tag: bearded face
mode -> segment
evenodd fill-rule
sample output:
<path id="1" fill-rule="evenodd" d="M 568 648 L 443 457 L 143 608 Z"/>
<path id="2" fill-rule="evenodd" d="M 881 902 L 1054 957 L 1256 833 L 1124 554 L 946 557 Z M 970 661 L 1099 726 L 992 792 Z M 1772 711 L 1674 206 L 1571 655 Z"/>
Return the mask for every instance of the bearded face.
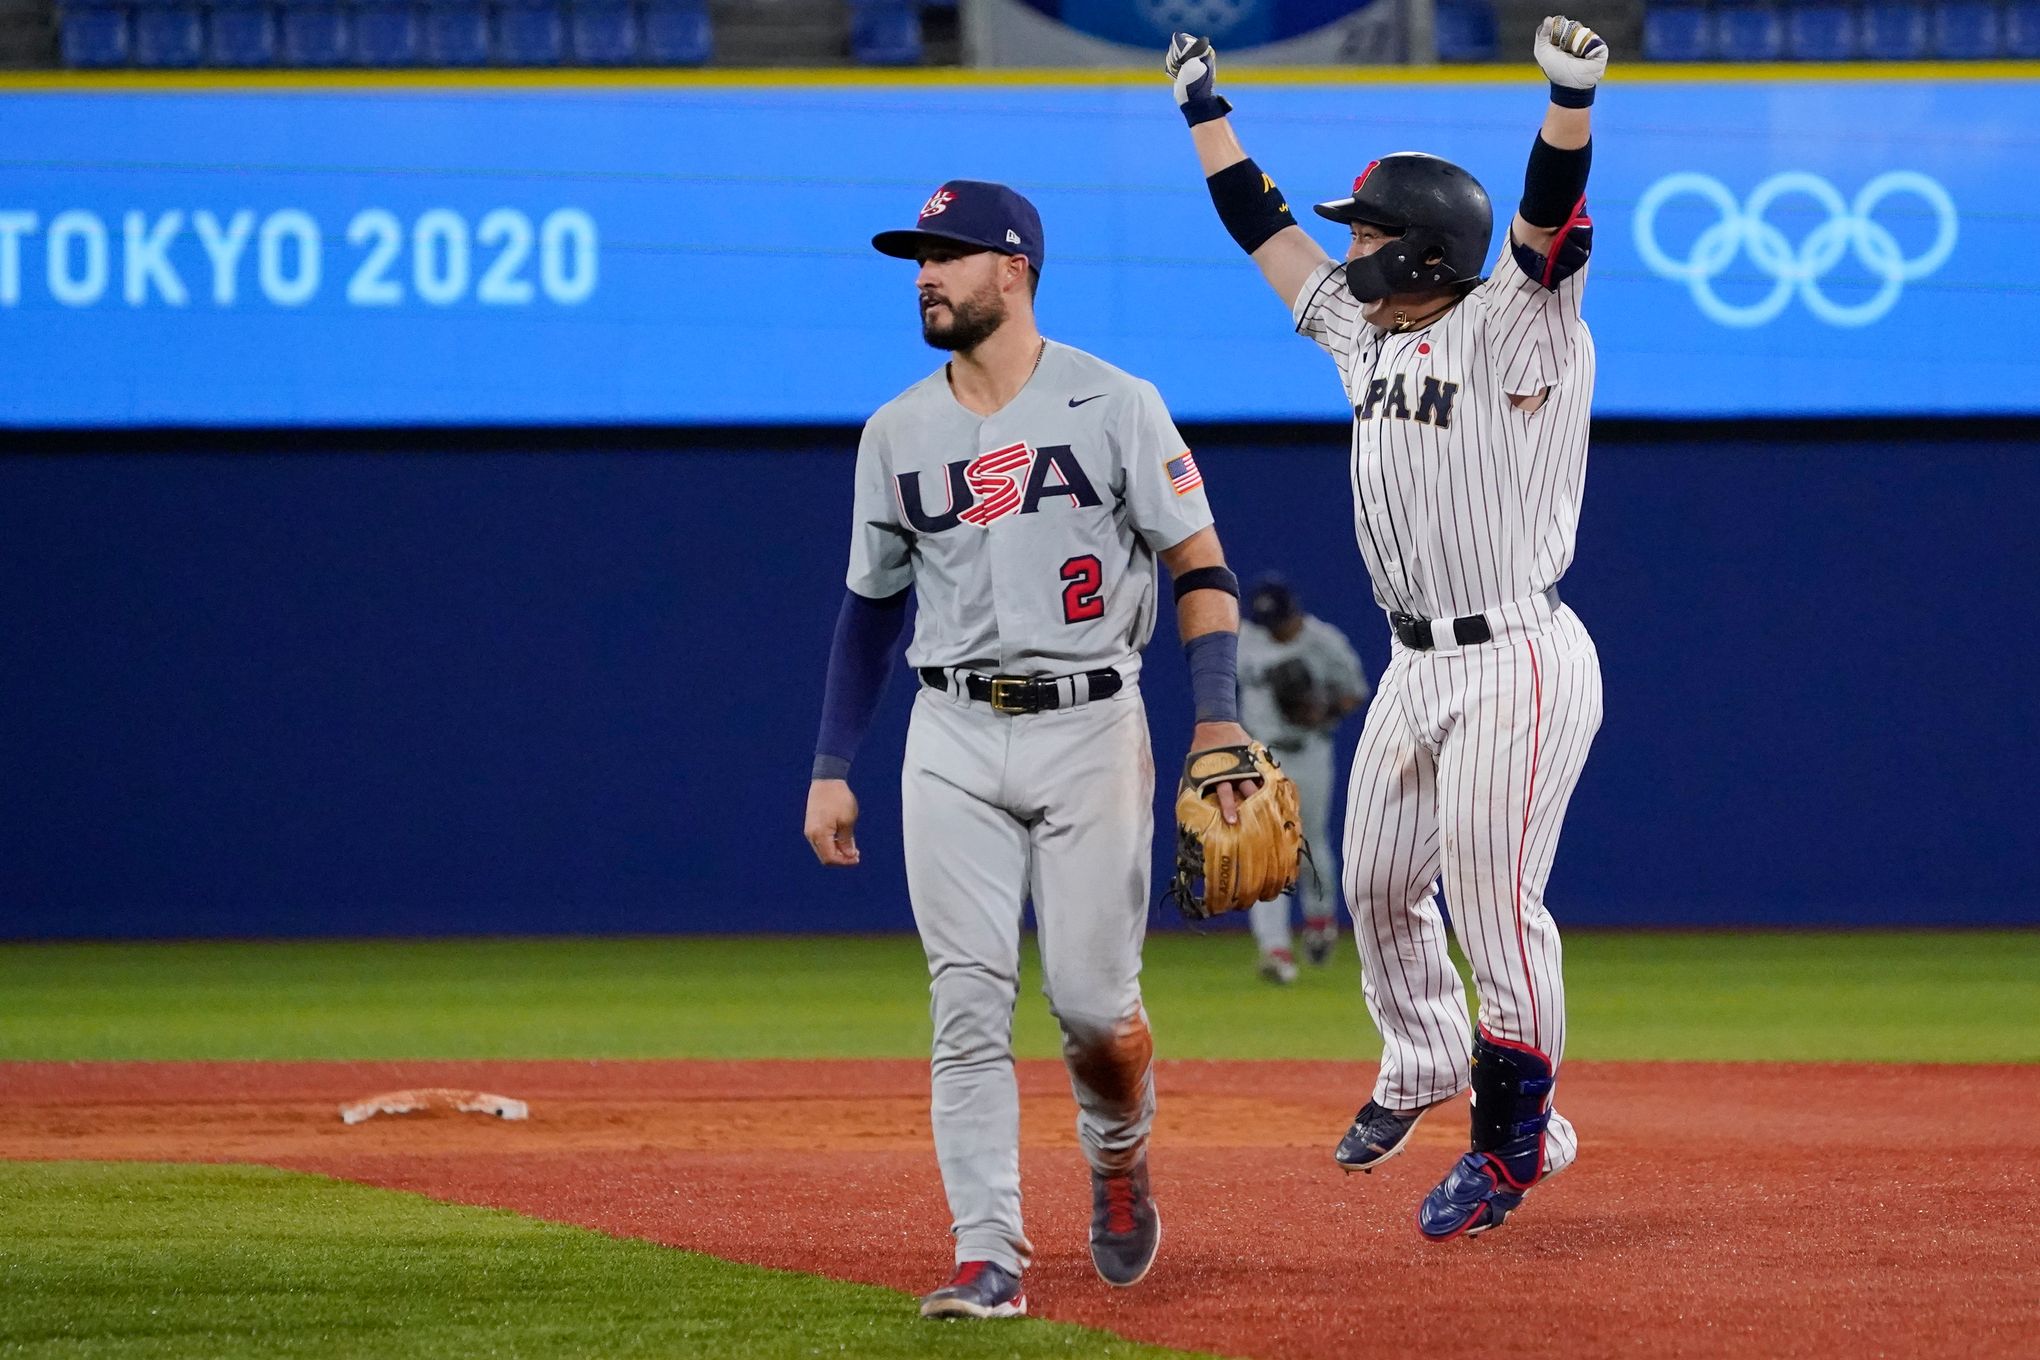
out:
<path id="1" fill-rule="evenodd" d="M 996 282 L 996 255 L 986 252 L 943 261 L 934 259 L 924 261 L 918 288 L 920 313 L 925 343 L 942 351 L 971 352 L 998 331 L 1008 318 L 1008 305 Z"/>

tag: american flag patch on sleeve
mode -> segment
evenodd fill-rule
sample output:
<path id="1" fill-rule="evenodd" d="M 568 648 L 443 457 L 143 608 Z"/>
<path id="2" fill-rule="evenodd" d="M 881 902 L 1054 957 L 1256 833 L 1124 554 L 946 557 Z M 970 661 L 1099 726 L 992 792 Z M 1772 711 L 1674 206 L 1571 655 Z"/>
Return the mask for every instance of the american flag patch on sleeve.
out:
<path id="1" fill-rule="evenodd" d="M 1177 457 L 1168 461 L 1165 466 L 1176 494 L 1181 496 L 1203 485 L 1201 474 L 1190 451 L 1186 450 Z"/>

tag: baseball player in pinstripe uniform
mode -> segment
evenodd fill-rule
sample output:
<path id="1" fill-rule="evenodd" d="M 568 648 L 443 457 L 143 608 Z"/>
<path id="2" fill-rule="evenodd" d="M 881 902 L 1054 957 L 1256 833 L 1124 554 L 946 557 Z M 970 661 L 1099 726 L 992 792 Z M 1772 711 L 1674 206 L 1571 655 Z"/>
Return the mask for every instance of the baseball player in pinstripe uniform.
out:
<path id="1" fill-rule="evenodd" d="M 1145 1156 L 1155 1107 L 1150 1030 L 1139 987 L 1152 849 L 1153 755 L 1138 680 L 1157 614 L 1157 560 L 1170 571 L 1197 710 L 1192 750 L 1246 743 L 1237 712 L 1237 582 L 1225 565 L 1199 470 L 1153 385 L 1038 333 L 1032 302 L 1044 256 L 1040 218 L 1028 200 L 1003 185 L 953 179 L 928 198 L 913 229 L 879 233 L 874 247 L 914 262 L 924 339 L 954 357 L 875 413 L 858 448 L 850 566 L 831 656 L 804 831 L 823 864 L 854 866 L 857 805 L 846 777 L 889 670 L 911 592 L 919 608 L 907 659 L 920 677 L 902 772 L 902 830 L 910 898 L 932 978 L 932 1132 L 953 1221 L 956 1273 L 920 1302 L 923 1316 L 989 1318 L 1025 1313 L 1021 1276 L 1033 1254 L 1021 1222 L 1018 1096 L 1009 1037 L 1018 983 L 1023 903 L 1033 902 L 1046 991 L 1060 1028 L 1092 1184 L 1091 1257 L 1106 1283 L 1130 1287 L 1149 1271 L 1161 1237 Z M 1237 821 L 1233 785 L 1219 789 L 1220 814 Z"/>
<path id="2" fill-rule="evenodd" d="M 1349 785 L 1344 884 L 1362 957 L 1365 1000 L 1386 1042 L 1376 1087 L 1334 1154 L 1344 1168 L 1367 1170 L 1401 1151 L 1425 1111 L 1471 1087 L 1471 1146 L 1418 1207 L 1418 1229 L 1436 1241 L 1498 1228 L 1534 1185 L 1575 1160 L 1576 1133 L 1552 1103 L 1566 1035 L 1560 938 L 1542 897 L 1565 810 L 1602 715 L 1601 679 L 1594 643 L 1555 587 L 1574 555 L 1596 355 L 1580 311 L 1592 234 L 1585 210 L 1591 104 L 1609 55 L 1602 39 L 1578 22 L 1550 17 L 1537 28 L 1532 49 L 1551 90 L 1506 244 L 1483 279 L 1493 225 L 1487 193 L 1463 168 L 1408 151 L 1369 161 L 1347 196 L 1315 208 L 1351 231 L 1345 261 L 1334 261 L 1296 224 L 1273 181 L 1246 156 L 1215 87 L 1215 58 L 1207 41 L 1179 33 L 1165 62 L 1221 219 L 1290 308 L 1296 328 L 1332 356 L 1354 413 L 1351 466 L 1356 538 L 1394 637 L 1391 660 L 1366 718 Z M 1438 903 L 1440 883 L 1479 989 L 1479 1024 L 1472 1027 Z"/>

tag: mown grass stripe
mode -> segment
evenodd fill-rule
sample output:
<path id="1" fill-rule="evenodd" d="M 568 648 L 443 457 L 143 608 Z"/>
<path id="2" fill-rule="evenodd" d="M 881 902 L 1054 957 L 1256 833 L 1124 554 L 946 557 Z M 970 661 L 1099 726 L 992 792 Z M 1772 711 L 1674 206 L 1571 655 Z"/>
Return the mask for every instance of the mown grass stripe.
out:
<path id="1" fill-rule="evenodd" d="M 1164 1360 L 1187 1353 L 1132 1343 L 1102 1332 L 1034 1319 L 988 1324 L 925 1323 L 904 1293 L 744 1265 L 512 1214 L 261 1167 L 72 1162 L 0 1163 L 0 1354 L 25 1360 L 158 1360 L 226 1356 L 407 1357 L 690 1357 L 694 1360 L 804 1360 L 817 1354 L 868 1357 L 1107 1357 L 1111 1360 Z"/>
<path id="2" fill-rule="evenodd" d="M 926 965 L 913 935 L 861 937 L 699 937 L 8 945 L 0 947 L 0 1060 L 925 1057 L 929 1040 Z M 1660 934 L 1572 931 L 1565 936 L 1571 1059 L 2040 1062 L 2040 931 Z M 1170 1058 L 1314 1058 L 1373 1060 L 1380 1047 L 1362 1004 L 1352 942 L 1289 990 L 1260 982 L 1246 935 L 1167 932 L 1150 937 L 1143 982 L 1161 1053 Z M 1022 1056 L 1055 1057 L 1061 1049 L 1027 942 L 1015 1042 Z"/>

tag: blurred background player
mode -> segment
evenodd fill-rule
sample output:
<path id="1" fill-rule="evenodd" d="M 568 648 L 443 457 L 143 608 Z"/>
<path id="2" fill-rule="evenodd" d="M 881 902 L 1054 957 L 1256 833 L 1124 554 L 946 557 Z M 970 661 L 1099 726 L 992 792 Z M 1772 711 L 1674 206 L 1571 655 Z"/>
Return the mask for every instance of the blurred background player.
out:
<path id="1" fill-rule="evenodd" d="M 1242 717 L 1248 729 L 1263 740 L 1298 786 L 1311 862 L 1299 877 L 1293 897 L 1302 905 L 1304 949 L 1312 964 L 1324 964 L 1337 937 L 1335 885 L 1339 876 L 1338 852 L 1328 830 L 1332 799 L 1334 735 L 1339 724 L 1366 701 L 1371 691 L 1358 658 L 1341 630 L 1303 611 L 1293 590 L 1278 577 L 1265 576 L 1250 589 L 1240 636 L 1239 670 Z M 1253 906 L 1251 920 L 1263 977 L 1277 984 L 1291 984 L 1298 974 L 1292 944 L 1291 894 Z"/>

